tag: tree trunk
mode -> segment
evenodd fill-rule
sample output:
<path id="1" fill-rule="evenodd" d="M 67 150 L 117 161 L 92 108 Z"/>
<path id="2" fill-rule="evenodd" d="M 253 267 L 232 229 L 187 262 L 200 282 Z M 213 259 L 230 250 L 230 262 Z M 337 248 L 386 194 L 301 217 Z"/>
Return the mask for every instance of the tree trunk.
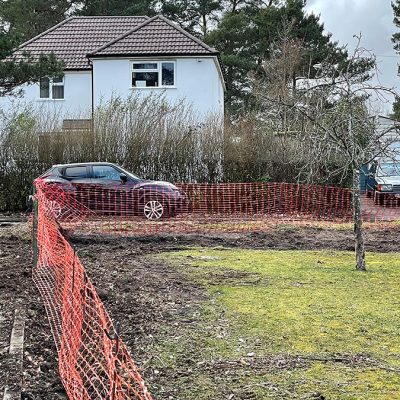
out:
<path id="1" fill-rule="evenodd" d="M 356 270 L 366 271 L 365 254 L 365 249 L 364 236 L 362 224 L 361 207 L 360 182 L 360 173 L 359 169 L 353 169 L 353 185 L 352 190 L 353 194 L 354 224 L 355 242 L 356 264 Z"/>
<path id="2" fill-rule="evenodd" d="M 203 39 L 206 36 L 207 32 L 207 18 L 205 14 L 203 14 L 202 17 L 202 25 Z"/>

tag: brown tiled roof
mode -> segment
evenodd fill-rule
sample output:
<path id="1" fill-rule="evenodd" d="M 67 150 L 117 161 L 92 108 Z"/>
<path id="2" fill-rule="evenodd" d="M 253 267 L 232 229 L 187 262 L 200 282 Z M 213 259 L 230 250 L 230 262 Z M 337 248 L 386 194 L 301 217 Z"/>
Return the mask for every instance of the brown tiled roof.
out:
<path id="1" fill-rule="evenodd" d="M 92 69 L 87 56 L 138 55 L 196 55 L 217 54 L 216 50 L 208 46 L 179 27 L 164 17 L 159 15 L 152 18 L 144 16 L 120 16 L 116 17 L 104 16 L 97 17 L 71 17 L 21 45 L 13 54 L 17 59 L 21 59 L 24 52 L 29 52 L 32 56 L 36 56 L 53 52 L 57 58 L 64 61 L 66 70 Z"/>
<path id="2" fill-rule="evenodd" d="M 20 46 L 14 53 L 17 59 L 22 57 L 23 52 L 28 51 L 34 56 L 41 54 L 47 54 L 53 52 L 59 59 L 64 61 L 66 69 L 91 69 L 86 55 L 127 32 L 129 32 L 135 27 L 141 24 L 150 18 L 143 16 L 120 16 L 116 17 L 102 16 L 100 17 L 72 17 L 62 22 L 25 43 Z"/>
<path id="3" fill-rule="evenodd" d="M 145 21 L 131 30 L 114 39 L 88 55 L 91 56 L 118 56 L 163 55 L 198 55 L 217 54 L 216 50 L 210 47 L 161 15 L 158 15 Z"/>

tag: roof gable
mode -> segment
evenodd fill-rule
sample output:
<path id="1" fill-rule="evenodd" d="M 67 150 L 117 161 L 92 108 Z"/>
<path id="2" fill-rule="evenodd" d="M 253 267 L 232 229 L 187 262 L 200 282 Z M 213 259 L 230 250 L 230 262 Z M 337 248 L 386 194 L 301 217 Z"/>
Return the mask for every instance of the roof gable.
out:
<path id="1" fill-rule="evenodd" d="M 218 52 L 161 15 L 158 15 L 145 21 L 131 30 L 112 40 L 88 55 L 92 57 L 109 56 L 129 56 L 152 55 L 216 55 Z"/>
<path id="2" fill-rule="evenodd" d="M 149 19 L 147 16 L 120 16 L 116 17 L 104 16 L 100 17 L 71 17 L 19 46 L 13 54 L 17 59 L 23 59 L 23 52 L 30 52 L 32 56 L 37 56 L 53 52 L 57 58 L 64 61 L 65 69 L 91 69 L 86 55 L 125 33 L 132 31 L 132 29 Z"/>

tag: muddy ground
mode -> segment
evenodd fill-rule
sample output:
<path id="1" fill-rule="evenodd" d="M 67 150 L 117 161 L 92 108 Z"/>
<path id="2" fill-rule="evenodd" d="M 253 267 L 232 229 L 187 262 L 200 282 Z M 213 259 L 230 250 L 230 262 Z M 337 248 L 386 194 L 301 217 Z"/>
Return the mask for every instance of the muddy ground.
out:
<path id="1" fill-rule="evenodd" d="M 230 397 L 228 376 L 234 379 L 236 370 L 244 366 L 222 361 L 215 365 L 204 364 L 199 354 L 185 354 L 185 362 L 178 371 L 160 365 L 156 344 L 166 332 L 175 332 L 177 338 L 198 321 L 196 311 L 207 296 L 201 287 L 197 287 L 168 265 L 148 255 L 177 250 L 195 246 L 213 247 L 217 246 L 264 249 L 328 249 L 353 250 L 351 231 L 316 228 L 279 228 L 263 233 L 203 235 L 163 235 L 155 237 L 130 238 L 80 235 L 68 238 L 75 247 L 109 312 L 114 321 L 120 324 L 121 336 L 130 349 L 149 386 L 158 399 L 180 399 L 179 390 L 173 382 L 190 378 L 190 374 L 197 370 L 205 370 L 223 385 L 226 380 L 226 398 Z M 32 257 L 31 253 L 30 228 L 26 223 L 13 224 L 1 224 L 0 229 L 0 396 L 6 386 L 18 385 L 18 371 L 15 360 L 7 354 L 14 310 L 18 307 L 24 308 L 27 314 L 23 374 L 23 399 L 61 399 L 66 397 L 58 377 L 56 353 L 45 311 L 38 293 L 31 280 Z M 367 250 L 381 252 L 399 251 L 400 228 L 393 229 L 367 230 Z M 264 360 L 262 368 L 301 368 L 305 360 L 280 360 Z M 235 398 L 251 398 L 244 388 L 242 393 L 236 393 Z M 249 365 L 245 368 L 261 368 L 261 365 Z"/>
<path id="2" fill-rule="evenodd" d="M 25 331 L 22 399 L 56 399 L 65 398 L 63 388 L 58 377 L 56 352 L 44 308 L 38 292 L 32 283 L 32 251 L 30 226 L 26 223 L 13 224 L 1 223 L 0 228 L 0 396 L 3 396 L 5 385 L 10 388 L 19 387 L 21 378 L 16 359 L 8 354 L 8 349 L 14 314 L 14 310 L 18 307 L 25 310 L 27 318 Z"/>

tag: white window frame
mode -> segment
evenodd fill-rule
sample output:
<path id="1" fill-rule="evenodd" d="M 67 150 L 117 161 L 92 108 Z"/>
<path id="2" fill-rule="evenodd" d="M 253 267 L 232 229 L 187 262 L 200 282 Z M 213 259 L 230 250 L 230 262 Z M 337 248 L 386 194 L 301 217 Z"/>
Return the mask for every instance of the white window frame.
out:
<path id="1" fill-rule="evenodd" d="M 131 89 L 158 89 L 160 88 L 165 89 L 176 88 L 176 60 L 169 60 L 166 59 L 162 60 L 136 60 L 131 62 Z M 132 82 L 133 80 L 133 72 L 158 72 L 158 86 L 151 86 L 141 87 L 133 86 Z M 174 65 L 174 85 L 162 85 L 162 67 L 163 63 L 169 63 Z M 133 66 L 137 64 L 157 64 L 157 69 L 134 69 Z"/>
<path id="2" fill-rule="evenodd" d="M 41 83 L 39 80 L 39 100 L 42 101 L 64 101 L 65 99 L 65 82 L 64 75 L 61 79 L 61 82 L 53 82 L 53 79 L 47 77 L 43 77 L 49 79 L 49 97 L 41 97 Z M 54 99 L 53 96 L 53 87 L 56 86 L 63 86 L 64 88 L 64 94 L 63 98 L 58 98 Z"/>

